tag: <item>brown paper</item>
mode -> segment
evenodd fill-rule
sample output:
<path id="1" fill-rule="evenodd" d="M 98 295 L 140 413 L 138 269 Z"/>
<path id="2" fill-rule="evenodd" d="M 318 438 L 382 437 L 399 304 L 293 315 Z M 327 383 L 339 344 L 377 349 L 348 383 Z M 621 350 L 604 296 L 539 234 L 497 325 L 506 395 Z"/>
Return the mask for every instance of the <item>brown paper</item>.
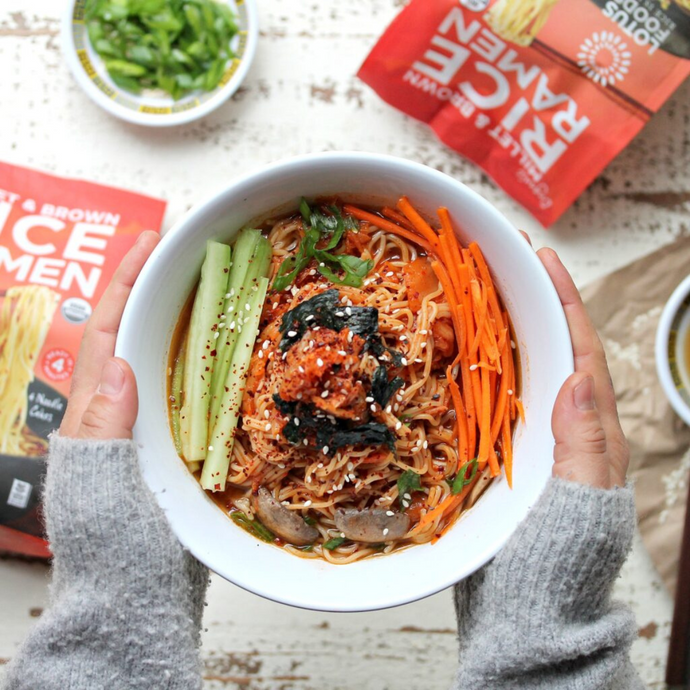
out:
<path id="1" fill-rule="evenodd" d="M 690 430 L 673 411 L 657 378 L 654 349 L 656 330 L 663 307 L 675 288 L 690 272 L 690 238 L 684 238 L 588 286 L 581 292 L 604 345 L 616 392 L 621 423 L 630 445 L 631 459 L 629 476 L 635 481 L 635 492 L 640 531 L 645 544 L 671 595 L 675 591 L 690 464 Z"/>

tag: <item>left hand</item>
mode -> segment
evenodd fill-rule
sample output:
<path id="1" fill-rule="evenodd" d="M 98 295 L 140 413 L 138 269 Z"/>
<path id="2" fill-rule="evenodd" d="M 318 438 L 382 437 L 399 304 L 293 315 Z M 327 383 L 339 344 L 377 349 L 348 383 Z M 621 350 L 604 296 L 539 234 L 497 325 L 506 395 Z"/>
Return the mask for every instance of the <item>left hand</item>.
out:
<path id="1" fill-rule="evenodd" d="M 86 327 L 75 369 L 67 407 L 60 429 L 60 436 L 67 437 L 104 440 L 132 438 L 132 431 L 138 412 L 137 387 L 133 371 L 124 360 L 114 357 L 116 339 L 124 308 L 135 281 L 145 263 L 160 239 L 156 232 L 148 231 L 141 234 L 118 268 Z"/>

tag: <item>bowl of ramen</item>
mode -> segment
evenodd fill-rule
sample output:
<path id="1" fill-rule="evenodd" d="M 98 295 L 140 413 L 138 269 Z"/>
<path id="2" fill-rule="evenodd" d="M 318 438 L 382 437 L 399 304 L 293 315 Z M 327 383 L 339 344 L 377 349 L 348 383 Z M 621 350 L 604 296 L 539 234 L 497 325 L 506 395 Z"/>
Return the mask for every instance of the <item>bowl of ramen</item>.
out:
<path id="1" fill-rule="evenodd" d="M 573 366 L 568 328 L 557 294 L 536 255 L 514 227 L 479 195 L 446 175 L 411 161 L 365 153 L 324 153 L 279 162 L 230 184 L 188 213 L 156 248 L 130 295 L 118 338 L 117 354 L 130 362 L 137 376 L 141 406 L 135 431 L 143 474 L 183 544 L 201 561 L 234 584 L 276 601 L 316 610 L 351 611 L 385 608 L 428 596 L 471 574 L 495 555 L 538 497 L 551 473 L 553 440 L 549 431 L 553 401 Z"/>
<path id="2" fill-rule="evenodd" d="M 674 410 L 690 426 L 690 275 L 675 289 L 664 308 L 657 329 L 655 345 L 655 356 L 658 376 L 665 393 Z"/>

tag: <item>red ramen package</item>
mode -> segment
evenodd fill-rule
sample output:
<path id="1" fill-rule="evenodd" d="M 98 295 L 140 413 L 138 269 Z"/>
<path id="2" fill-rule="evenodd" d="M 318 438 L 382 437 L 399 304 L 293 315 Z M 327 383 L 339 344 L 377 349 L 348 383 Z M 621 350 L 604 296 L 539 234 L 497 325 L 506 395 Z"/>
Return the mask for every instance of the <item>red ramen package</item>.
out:
<path id="1" fill-rule="evenodd" d="M 360 69 L 359 76 L 390 104 L 429 125 L 443 142 L 479 165 L 506 191 L 546 226 L 554 222 L 619 151 L 632 139 L 690 72 L 690 2 L 686 0 L 412 0 L 391 24 Z"/>
<path id="2" fill-rule="evenodd" d="M 48 435 L 61 424 L 75 363 L 85 325 L 118 265 L 143 229 L 160 230 L 166 202 L 145 196 L 84 181 L 65 179 L 0 162 L 0 551 L 36 556 L 50 555 L 42 534 L 39 495 Z"/>

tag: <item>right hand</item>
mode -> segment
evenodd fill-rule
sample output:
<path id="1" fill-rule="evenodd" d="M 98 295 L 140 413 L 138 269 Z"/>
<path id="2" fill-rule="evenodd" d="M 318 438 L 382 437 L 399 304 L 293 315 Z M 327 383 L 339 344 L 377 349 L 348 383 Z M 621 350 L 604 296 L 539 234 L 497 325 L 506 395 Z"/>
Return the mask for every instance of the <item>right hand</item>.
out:
<path id="1" fill-rule="evenodd" d="M 548 272 L 561 300 L 569 327 L 573 348 L 575 371 L 564 383 L 555 402 L 552 418 L 552 428 L 555 440 L 553 476 L 605 489 L 625 485 L 629 456 L 628 446 L 618 418 L 615 395 L 602 344 L 586 311 L 580 295 L 571 277 L 553 249 L 543 248 L 536 253 Z"/>

